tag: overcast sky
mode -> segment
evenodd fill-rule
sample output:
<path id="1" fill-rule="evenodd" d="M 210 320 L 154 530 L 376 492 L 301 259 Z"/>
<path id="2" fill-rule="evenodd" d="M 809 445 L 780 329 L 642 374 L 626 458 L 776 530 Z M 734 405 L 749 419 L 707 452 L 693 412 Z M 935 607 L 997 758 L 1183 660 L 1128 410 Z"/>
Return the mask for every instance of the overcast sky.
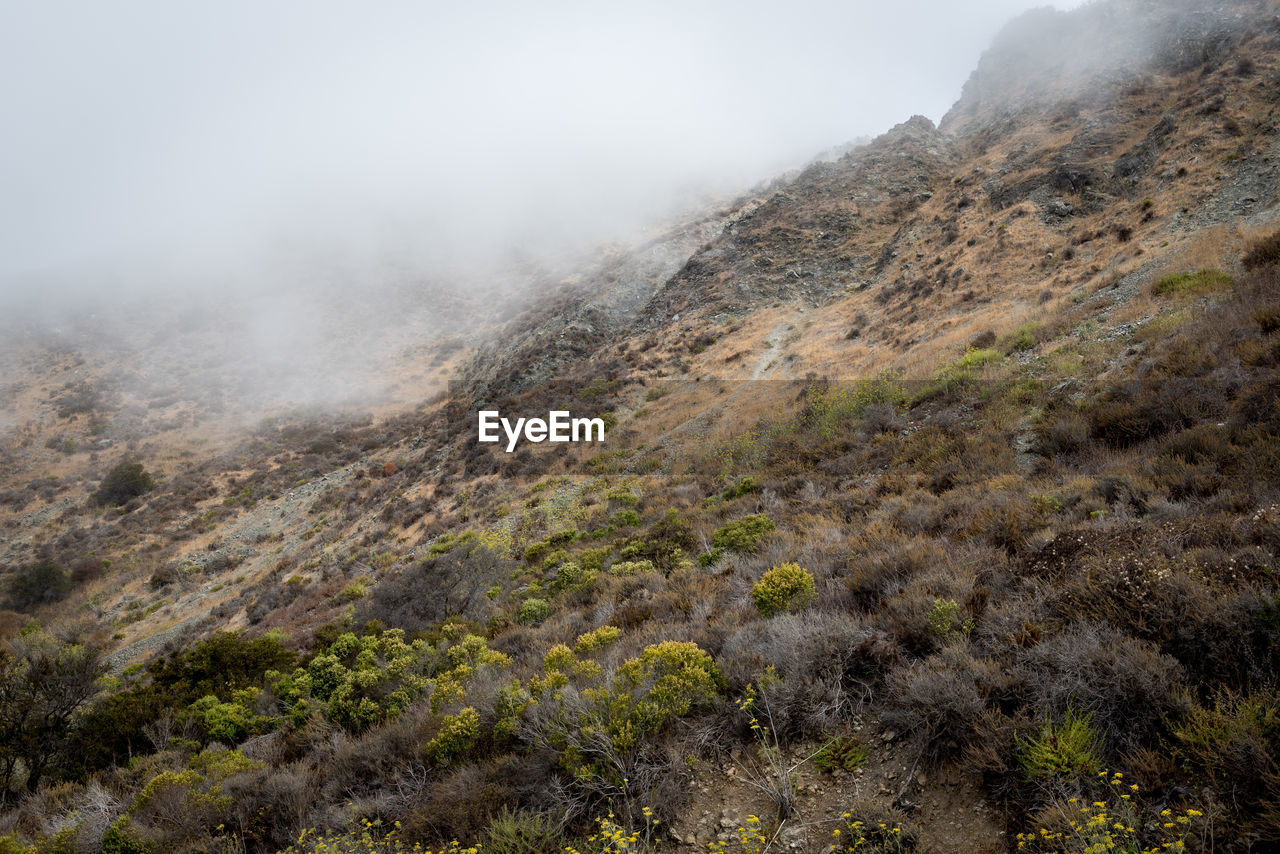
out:
<path id="1" fill-rule="evenodd" d="M 600 239 L 634 227 L 696 191 L 748 185 L 852 138 L 878 133 L 918 112 L 939 120 L 992 36 L 1013 14 L 1041 3 L 1018 0 L 867 2 L 719 0 L 672 2 L 342 2 L 338 0 L 175 2 L 171 0 L 0 0 L 0 296 L 49 289 L 61 279 L 116 274 L 182 279 L 186 271 L 234 275 L 281 248 L 302 254 L 340 251 L 358 259 L 409 250 L 418 264 L 490 258 L 513 246 Z"/>

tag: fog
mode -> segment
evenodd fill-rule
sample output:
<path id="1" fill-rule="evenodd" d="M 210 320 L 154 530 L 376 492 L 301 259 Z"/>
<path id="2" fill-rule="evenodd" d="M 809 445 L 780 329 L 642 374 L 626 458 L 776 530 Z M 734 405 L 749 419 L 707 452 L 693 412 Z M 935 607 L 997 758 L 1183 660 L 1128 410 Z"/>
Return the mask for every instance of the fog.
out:
<path id="1" fill-rule="evenodd" d="M 309 340 L 331 340 L 302 309 L 317 286 L 329 295 L 373 295 L 502 268 L 516 258 L 540 257 L 618 239 L 710 197 L 735 193 L 845 141 L 882 132 L 916 112 L 940 119 L 984 48 L 1009 17 L 1038 4 L 1021 0 L 877 2 L 801 2 L 484 3 L 221 0 L 204 4 L 127 0 L 112 3 L 4 0 L 0 10 L 0 312 L 55 317 L 66 306 L 97 311 L 130 295 L 175 304 L 213 300 L 231 312 L 241 299 L 263 307 L 243 334 L 250 353 L 258 341 L 287 342 L 292 361 L 306 361 Z"/>

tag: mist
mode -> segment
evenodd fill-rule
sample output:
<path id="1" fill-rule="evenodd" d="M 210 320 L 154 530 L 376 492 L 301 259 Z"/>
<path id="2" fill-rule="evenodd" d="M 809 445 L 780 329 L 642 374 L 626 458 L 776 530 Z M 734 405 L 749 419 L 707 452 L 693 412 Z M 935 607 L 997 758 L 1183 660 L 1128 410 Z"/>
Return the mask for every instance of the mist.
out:
<path id="1" fill-rule="evenodd" d="M 1036 2 L 1001 0 L 964 4 L 925 0 L 895 4 L 806 0 L 786 5 L 751 0 L 615 5 L 582 2 L 461 4 L 316 0 L 305 2 L 178 4 L 160 1 L 14 3 L 0 8 L 0 311 L 54 325 L 72 342 L 146 306 L 165 305 L 161 325 L 193 308 L 226 322 L 227 350 L 288 366 L 327 357 L 357 362 L 362 349 L 341 346 L 333 334 L 334 306 L 348 305 L 342 320 L 352 340 L 364 341 L 415 306 L 407 331 L 417 337 L 442 325 L 432 302 L 439 288 L 472 289 L 479 282 L 528 291 L 512 264 L 618 240 L 712 199 L 738 192 L 848 140 L 876 134 L 917 112 L 938 120 L 955 99 L 981 52 L 1004 23 Z M 69 321 L 68 307 L 93 320 Z"/>

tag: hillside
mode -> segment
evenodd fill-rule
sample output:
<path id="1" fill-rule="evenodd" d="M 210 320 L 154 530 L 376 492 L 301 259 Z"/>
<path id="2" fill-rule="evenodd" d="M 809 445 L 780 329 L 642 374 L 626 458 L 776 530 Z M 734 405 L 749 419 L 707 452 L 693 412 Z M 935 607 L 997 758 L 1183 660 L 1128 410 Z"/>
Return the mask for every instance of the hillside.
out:
<path id="1" fill-rule="evenodd" d="M 915 115 L 876 139 L 556 271 L 510 269 L 531 299 L 477 283 L 411 283 L 376 308 L 337 304 L 327 335 L 342 347 L 343 311 L 387 316 L 385 339 L 355 348 L 369 372 L 297 378 L 356 389 L 342 409 L 275 407 L 270 364 L 225 378 L 200 373 L 235 305 L 215 305 L 169 340 L 164 310 L 139 309 L 128 337 L 108 338 L 94 321 L 56 334 L 32 323 L 8 336 L 0 426 L 0 563 L 8 610 L 0 613 L 0 851 L 468 851 L 921 851 L 1269 851 L 1280 843 L 1280 615 L 1275 574 L 1280 526 L 1280 3 L 1115 1 L 1020 16 L 996 39 L 939 125 Z M 523 446 L 513 454 L 475 441 L 479 409 L 533 416 L 558 408 L 607 420 L 603 444 Z M 431 322 L 416 305 L 437 296 Z"/>

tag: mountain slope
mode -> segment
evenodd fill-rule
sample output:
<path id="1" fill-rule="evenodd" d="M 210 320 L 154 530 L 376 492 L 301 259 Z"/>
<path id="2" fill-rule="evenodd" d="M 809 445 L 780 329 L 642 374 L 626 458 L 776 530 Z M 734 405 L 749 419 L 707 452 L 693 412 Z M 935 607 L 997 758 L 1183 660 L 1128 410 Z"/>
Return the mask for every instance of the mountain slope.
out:
<path id="1" fill-rule="evenodd" d="M 87 668 L 65 675 L 84 694 L 63 727 L 6 740 L 4 833 L 47 850 L 403 850 L 414 842 L 483 841 L 486 850 L 686 850 L 1083 850 L 1114 830 L 1110 849 L 1260 850 L 1280 839 L 1280 747 L 1274 727 L 1280 642 L 1274 565 L 1280 550 L 1280 136 L 1280 35 L 1276 3 L 1107 3 L 1021 17 L 996 41 L 939 127 L 917 116 L 873 140 L 561 276 L 526 310 L 414 352 L 439 394 L 368 414 L 286 413 L 206 446 L 168 409 L 94 383 L 99 355 L 31 349 L 5 374 L 22 403 L 0 456 L 0 551 L 11 600 L 3 686 L 25 685 L 41 661 L 79 662 L 69 637 L 99 652 L 118 680 L 97 693 Z M 561 407 L 610 421 L 603 445 L 526 445 L 512 455 L 475 441 L 477 409 L 530 416 Z M 113 467 L 132 456 L 159 482 L 113 507 L 89 503 Z"/>

